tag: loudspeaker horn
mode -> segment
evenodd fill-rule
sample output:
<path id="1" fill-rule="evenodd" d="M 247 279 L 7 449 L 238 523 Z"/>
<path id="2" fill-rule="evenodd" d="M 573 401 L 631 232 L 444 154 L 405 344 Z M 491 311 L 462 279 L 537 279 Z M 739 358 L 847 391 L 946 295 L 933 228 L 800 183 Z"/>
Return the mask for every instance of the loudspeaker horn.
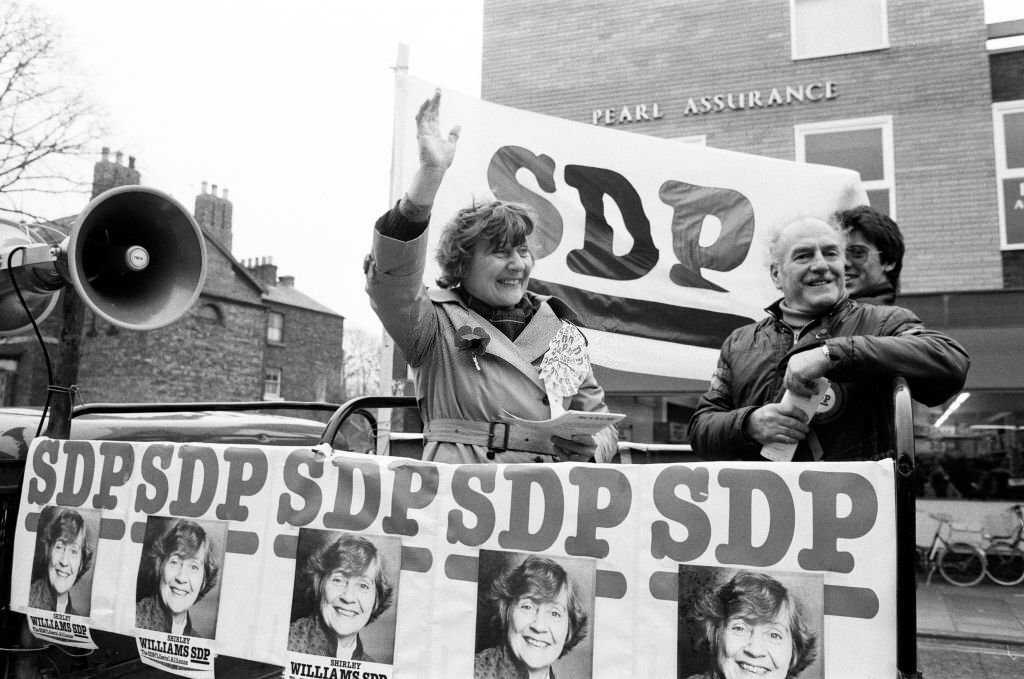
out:
<path id="1" fill-rule="evenodd" d="M 53 309 L 59 289 L 69 282 L 93 312 L 113 324 L 130 330 L 151 330 L 170 324 L 186 313 L 200 295 L 206 275 L 206 250 L 202 232 L 188 211 L 169 195 L 148 187 L 134 185 L 112 188 L 93 199 L 74 221 L 69 236 L 58 245 L 51 245 L 20 231 L 13 238 L 0 227 L 0 259 L 0 268 L 11 268 L 32 315 L 38 323 Z M 9 280 L 10 272 L 0 272 L 0 335 L 18 334 L 30 328 L 30 322 Z"/>

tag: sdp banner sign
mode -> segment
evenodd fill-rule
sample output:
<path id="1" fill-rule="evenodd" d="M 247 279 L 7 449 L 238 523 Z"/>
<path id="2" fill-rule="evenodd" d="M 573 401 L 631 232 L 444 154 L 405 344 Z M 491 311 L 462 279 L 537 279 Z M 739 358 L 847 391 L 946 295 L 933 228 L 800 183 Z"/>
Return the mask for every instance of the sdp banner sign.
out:
<path id="1" fill-rule="evenodd" d="M 134 636 L 143 660 L 183 676 L 213 676 L 218 653 L 278 664 L 288 677 L 499 677 L 518 668 L 550 669 L 556 677 L 688 677 L 732 664 L 763 676 L 881 678 L 894 676 L 896 652 L 894 483 L 892 462 L 822 463 L 724 463 L 644 465 L 449 465 L 340 452 L 328 458 L 302 448 L 35 439 L 29 454 L 15 546 L 11 605 L 32 617 L 65 621 L 71 634 L 102 630 Z M 33 628 L 46 639 L 46 621 Z"/>
<path id="2" fill-rule="evenodd" d="M 434 204 L 429 251 L 434 252 L 443 223 L 471 202 L 499 199 L 528 204 L 538 216 L 538 226 L 530 241 L 536 260 L 529 287 L 536 292 L 556 295 L 575 310 L 586 326 L 593 363 L 630 372 L 705 380 L 713 373 L 720 345 L 731 330 L 764 316 L 763 309 L 778 296 L 767 272 L 767 241 L 773 229 L 805 215 L 829 219 L 834 212 L 868 202 L 857 172 L 739 153 L 582 123 L 501 106 L 444 90 L 441 105 L 442 132 L 461 124 L 457 153 Z M 396 200 L 409 184 L 418 165 L 415 116 L 420 104 L 434 94 L 435 85 L 400 74 L 397 78 L 392 187 Z M 430 257 L 424 282 L 432 286 L 440 271 Z"/>

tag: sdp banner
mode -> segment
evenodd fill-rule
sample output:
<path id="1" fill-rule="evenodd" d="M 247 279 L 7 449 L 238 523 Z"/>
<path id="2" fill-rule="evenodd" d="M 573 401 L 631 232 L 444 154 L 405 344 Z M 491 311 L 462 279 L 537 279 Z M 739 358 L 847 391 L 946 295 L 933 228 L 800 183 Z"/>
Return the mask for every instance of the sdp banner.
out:
<path id="1" fill-rule="evenodd" d="M 277 664 L 291 677 L 411 678 L 505 676 L 519 668 L 550 669 L 554 675 L 602 679 L 699 676 L 729 666 L 767 676 L 890 678 L 896 671 L 894 471 L 891 462 L 604 465 L 591 464 L 451 465 L 339 452 L 328 458 L 302 448 L 35 439 L 30 450 L 16 534 L 11 605 L 30 616 L 62 615 L 70 625 L 134 636 L 144 661 L 184 676 L 213 676 L 218 653 Z"/>
<path id="2" fill-rule="evenodd" d="M 856 171 L 743 154 L 508 108 L 443 89 L 441 107 L 442 133 L 459 123 L 461 130 L 456 156 L 433 206 L 429 253 L 434 251 L 443 223 L 471 202 L 498 199 L 526 203 L 538 215 L 538 225 L 530 241 L 536 260 L 529 287 L 536 292 L 559 296 L 583 318 L 593 363 L 624 371 L 705 380 L 714 372 L 719 347 L 731 330 L 763 317 L 763 309 L 778 296 L 767 272 L 767 240 L 773 229 L 803 215 L 829 219 L 834 212 L 868 202 Z M 398 73 L 396 86 L 393 192 L 397 199 L 409 184 L 418 164 L 415 118 L 419 105 L 433 94 L 435 85 Z M 432 286 L 440 271 L 430 257 L 424 282 Z"/>

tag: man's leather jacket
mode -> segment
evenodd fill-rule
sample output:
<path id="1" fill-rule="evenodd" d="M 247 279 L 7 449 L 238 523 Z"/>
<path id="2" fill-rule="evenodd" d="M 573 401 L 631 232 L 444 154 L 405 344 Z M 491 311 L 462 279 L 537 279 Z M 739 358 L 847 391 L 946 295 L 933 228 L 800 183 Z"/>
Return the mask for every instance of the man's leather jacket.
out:
<path id="1" fill-rule="evenodd" d="M 695 452 L 705 460 L 759 460 L 761 445 L 745 434 L 744 426 L 749 415 L 761 405 L 781 401 L 787 360 L 792 354 L 828 344 L 833 363 L 826 375 L 830 382 L 828 396 L 810 423 L 813 434 L 799 444 L 794 460 L 814 460 L 810 439 L 817 437 L 825 460 L 867 460 L 884 458 L 894 449 L 892 380 L 899 374 L 907 379 L 912 397 L 928 406 L 939 405 L 958 392 L 966 379 L 970 359 L 962 346 L 945 334 L 927 329 L 912 311 L 896 306 L 871 306 L 846 298 L 795 334 L 781 319 L 780 299 L 767 309 L 769 317 L 736 330 L 725 340 L 709 390 L 702 396 L 689 425 L 689 438 Z"/>

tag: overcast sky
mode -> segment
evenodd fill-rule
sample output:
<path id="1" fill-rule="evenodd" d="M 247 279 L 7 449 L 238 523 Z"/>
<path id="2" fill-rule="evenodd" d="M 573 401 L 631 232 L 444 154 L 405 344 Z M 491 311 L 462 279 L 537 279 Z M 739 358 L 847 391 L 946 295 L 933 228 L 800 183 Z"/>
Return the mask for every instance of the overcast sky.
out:
<path id="1" fill-rule="evenodd" d="M 368 250 L 372 222 L 388 205 L 394 65 L 399 42 L 410 46 L 410 74 L 472 96 L 479 96 L 482 17 L 482 0 L 172 0 L 21 0 L 44 9 L 64 30 L 64 48 L 74 57 L 78 69 L 68 77 L 79 78 L 97 106 L 106 112 L 109 134 L 100 144 L 136 157 L 143 184 L 168 192 L 191 210 L 202 181 L 229 189 L 234 211 L 234 255 L 239 259 L 272 256 L 280 275 L 295 275 L 296 287 L 347 317 L 347 326 L 379 331 L 363 292 L 362 259 Z M 1023 0 L 986 0 L 988 22 L 1024 17 Z M 78 213 L 89 197 L 83 194 L 57 206 L 52 218 Z"/>
<path id="2" fill-rule="evenodd" d="M 175 0 L 171 3 L 140 0 L 29 0 L 62 24 L 65 48 L 76 58 L 78 73 L 96 104 L 106 111 L 109 134 L 100 144 L 136 157 L 143 183 L 171 194 L 191 210 L 203 181 L 229 189 L 233 208 L 233 253 L 238 259 L 272 256 L 280 275 L 295 275 L 296 287 L 347 317 L 349 326 L 379 329 L 363 291 L 362 260 L 369 247 L 372 223 L 388 205 L 394 66 L 399 42 L 410 46 L 410 74 L 479 97 L 482 3 L 477 0 L 244 0 Z M 78 213 L 89 196 L 73 197 L 53 217 Z"/>

